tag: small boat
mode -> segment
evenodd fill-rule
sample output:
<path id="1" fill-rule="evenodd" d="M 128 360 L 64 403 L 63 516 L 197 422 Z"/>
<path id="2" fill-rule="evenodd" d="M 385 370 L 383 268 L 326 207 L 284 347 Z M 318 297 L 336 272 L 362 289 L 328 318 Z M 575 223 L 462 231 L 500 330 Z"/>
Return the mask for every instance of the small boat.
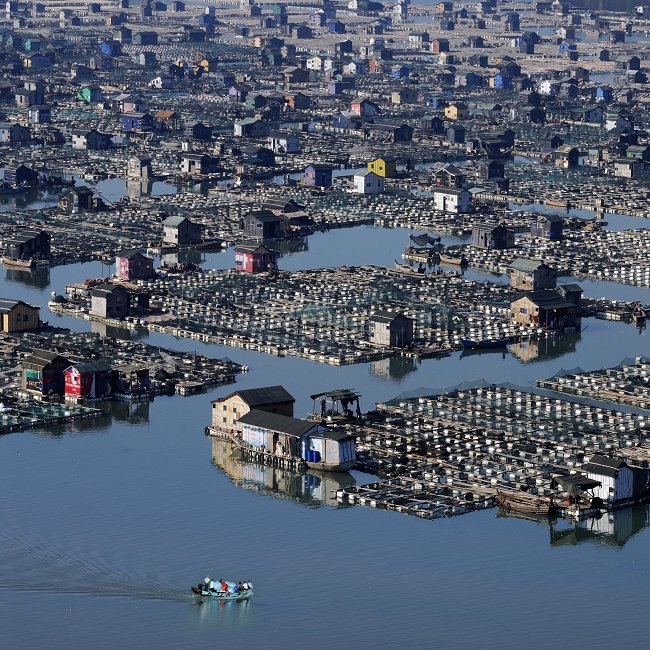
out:
<path id="1" fill-rule="evenodd" d="M 505 348 L 510 343 L 509 338 L 505 338 L 503 339 L 497 339 L 476 341 L 464 339 L 460 341 L 464 348 L 473 349 L 484 349 Z"/>
<path id="2" fill-rule="evenodd" d="M 27 259 L 21 259 L 4 256 L 3 255 L 2 260 L 4 266 L 18 267 L 21 268 L 32 268 L 36 264 L 35 260 L 31 258 Z"/>
<path id="3" fill-rule="evenodd" d="M 395 266 L 396 270 L 404 273 L 413 274 L 424 274 L 426 269 L 421 265 L 416 269 L 408 265 L 399 262 L 395 259 Z"/>
<path id="4" fill-rule="evenodd" d="M 235 601 L 247 599 L 253 595 L 253 584 L 248 582 L 249 588 L 242 591 L 234 591 L 236 584 L 234 583 L 225 583 L 229 585 L 227 591 L 219 590 L 209 590 L 202 586 L 195 586 L 191 587 L 191 590 L 194 595 L 199 598 L 206 598 L 223 601 Z"/>
<path id="5" fill-rule="evenodd" d="M 439 258 L 441 264 L 447 264 L 463 266 L 467 266 L 468 264 L 467 259 L 462 255 L 459 256 L 440 253 Z"/>

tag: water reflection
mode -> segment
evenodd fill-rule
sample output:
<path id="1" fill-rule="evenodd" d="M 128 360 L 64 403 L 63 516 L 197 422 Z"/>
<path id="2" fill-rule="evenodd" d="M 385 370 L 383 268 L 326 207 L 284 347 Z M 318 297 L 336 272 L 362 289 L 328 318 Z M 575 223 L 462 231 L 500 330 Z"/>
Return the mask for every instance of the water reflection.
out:
<path id="1" fill-rule="evenodd" d="M 59 197 L 64 188 L 60 187 L 36 187 L 23 192 L 6 195 L 0 195 L 0 212 L 6 212 L 15 209 L 30 209 L 35 210 L 47 208 L 57 205 Z"/>
<path id="2" fill-rule="evenodd" d="M 307 252 L 309 249 L 308 237 L 294 237 L 285 240 L 273 241 L 269 246 L 274 250 L 278 251 L 281 255 Z"/>
<path id="3" fill-rule="evenodd" d="M 145 328 L 137 328 L 133 329 L 125 327 L 119 327 L 96 321 L 90 321 L 91 331 L 96 333 L 105 338 L 109 338 L 121 340 L 129 340 L 147 338 L 149 335 L 149 330 Z"/>
<path id="4" fill-rule="evenodd" d="M 321 505 L 340 506 L 336 499 L 336 490 L 356 484 L 354 477 L 346 472 L 318 472 L 312 471 L 302 474 L 264 465 L 242 461 L 238 451 L 231 443 L 217 438 L 212 438 L 212 463 L 226 473 L 234 483 L 246 489 L 263 494 L 293 500 L 309 506 L 316 507 Z"/>
<path id="5" fill-rule="evenodd" d="M 375 361 L 370 364 L 370 372 L 377 377 L 400 379 L 412 372 L 418 369 L 418 363 L 416 359 L 408 357 L 396 356 Z"/>
<path id="6" fill-rule="evenodd" d="M 31 287 L 43 289 L 50 285 L 50 267 L 38 267 L 27 269 L 10 268 L 6 266 L 6 271 L 5 276 L 7 281 L 16 283 Z"/>
<path id="7" fill-rule="evenodd" d="M 161 262 L 167 266 L 172 266 L 182 264 L 191 264 L 198 265 L 206 261 L 206 254 L 194 249 L 183 249 L 172 253 L 166 253 L 161 255 Z"/>
<path id="8" fill-rule="evenodd" d="M 145 196 L 150 196 L 153 188 L 153 180 L 149 179 L 142 180 L 126 180 L 126 193 L 129 198 L 136 199 Z"/>
<path id="9" fill-rule="evenodd" d="M 647 505 L 638 505 L 608 512 L 600 517 L 586 519 L 573 524 L 564 520 L 550 523 L 550 540 L 551 546 L 574 546 L 582 543 L 589 542 L 621 548 L 635 535 L 649 526 L 649 510 Z"/>
<path id="10" fill-rule="evenodd" d="M 559 335 L 531 341 L 522 341 L 518 343 L 513 343 L 509 345 L 509 351 L 521 361 L 526 363 L 546 360 L 559 357 L 565 354 L 576 352 L 576 344 L 581 338 L 581 332 L 574 333 L 564 333 Z"/>
<path id="11" fill-rule="evenodd" d="M 36 434 L 54 438 L 62 436 L 68 433 L 83 433 L 93 431 L 106 430 L 110 428 L 112 424 L 112 418 L 110 413 L 100 411 L 96 416 L 85 418 L 80 418 L 65 422 L 48 423 L 46 428 L 38 427 L 33 430 Z"/>
<path id="12" fill-rule="evenodd" d="M 191 611 L 193 622 L 197 625 L 202 627 L 208 625 L 222 630 L 226 627 L 240 624 L 248 620 L 251 607 L 251 599 L 227 602 L 210 599 L 201 599 L 192 603 Z"/>
<path id="13" fill-rule="evenodd" d="M 154 398 L 136 401 L 128 400 L 114 400 L 109 402 L 105 402 L 102 408 L 106 413 L 111 415 L 117 421 L 126 422 L 133 425 L 137 425 L 148 424 L 150 416 L 150 406 L 153 402 Z"/>

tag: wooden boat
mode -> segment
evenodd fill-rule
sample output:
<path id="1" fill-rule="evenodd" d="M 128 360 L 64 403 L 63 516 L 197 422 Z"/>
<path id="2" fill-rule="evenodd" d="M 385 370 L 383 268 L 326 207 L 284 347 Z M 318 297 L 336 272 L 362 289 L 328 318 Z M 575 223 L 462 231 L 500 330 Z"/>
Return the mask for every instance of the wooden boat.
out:
<path id="1" fill-rule="evenodd" d="M 440 252 L 439 257 L 440 263 L 445 264 L 464 266 L 468 265 L 467 259 L 463 255 L 459 256 L 453 255 L 448 255 Z"/>
<path id="2" fill-rule="evenodd" d="M 509 338 L 502 339 L 497 339 L 477 341 L 463 339 L 461 342 L 464 348 L 481 350 L 482 349 L 492 349 L 505 348 L 510 343 Z"/>
<path id="3" fill-rule="evenodd" d="M 563 208 L 568 209 L 569 207 L 569 202 L 565 200 L 557 199 L 546 199 L 544 203 L 547 207 Z"/>
<path id="4" fill-rule="evenodd" d="M 192 593 L 199 598 L 207 598 L 222 601 L 237 601 L 247 599 L 253 595 L 252 584 L 250 589 L 238 593 L 234 593 L 221 591 L 209 591 L 204 589 L 200 589 L 195 586 L 191 588 Z"/>
<path id="5" fill-rule="evenodd" d="M 425 274 L 425 269 L 421 266 L 416 269 L 408 265 L 399 262 L 395 259 L 395 266 L 396 270 L 404 273 L 413 274 Z"/>
<path id="6" fill-rule="evenodd" d="M 25 260 L 11 257 L 3 256 L 2 259 L 3 265 L 7 266 L 23 268 L 31 268 L 36 265 L 36 261 L 31 258 Z"/>

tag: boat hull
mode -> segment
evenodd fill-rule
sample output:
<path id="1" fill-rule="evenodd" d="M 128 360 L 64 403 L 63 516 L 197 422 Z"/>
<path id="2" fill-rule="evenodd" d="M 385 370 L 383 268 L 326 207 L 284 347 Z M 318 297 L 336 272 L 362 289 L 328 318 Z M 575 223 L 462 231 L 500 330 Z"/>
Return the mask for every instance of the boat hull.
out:
<path id="1" fill-rule="evenodd" d="M 237 601 L 246 599 L 253 595 L 253 590 L 251 589 L 241 593 L 219 592 L 209 592 L 202 590 L 200 590 L 196 587 L 192 587 L 191 590 L 194 595 L 199 598 L 203 598 L 222 601 Z"/>
<path id="2" fill-rule="evenodd" d="M 31 259 L 23 260 L 14 258 L 6 257 L 2 258 L 3 265 L 8 266 L 20 268 L 31 268 L 35 266 L 35 260 Z"/>
<path id="3" fill-rule="evenodd" d="M 446 255 L 441 253 L 439 256 L 440 263 L 445 264 L 460 266 L 467 266 L 467 261 L 465 257 L 459 257 Z"/>

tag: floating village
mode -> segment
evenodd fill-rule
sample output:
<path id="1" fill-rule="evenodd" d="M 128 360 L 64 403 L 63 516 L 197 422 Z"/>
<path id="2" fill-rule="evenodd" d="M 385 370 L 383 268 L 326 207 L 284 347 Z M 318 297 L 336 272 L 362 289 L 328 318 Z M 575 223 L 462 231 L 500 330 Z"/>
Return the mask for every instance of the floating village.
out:
<path id="1" fill-rule="evenodd" d="M 103 417 L 108 403 L 139 404 L 163 395 L 188 396 L 233 383 L 250 368 L 223 355 L 201 355 L 177 344 L 184 339 L 233 350 L 312 361 L 314 378 L 324 366 L 369 365 L 377 377 L 394 366 L 428 369 L 434 385 L 441 359 L 510 354 L 526 365 L 542 354 L 561 363 L 596 321 L 616 321 L 622 336 L 644 341 L 650 294 L 650 6 L 641 2 L 617 6 L 578 0 L 483 0 L 478 2 L 398 0 L 192 1 L 113 0 L 102 2 L 7 0 L 0 24 L 0 250 L 6 280 L 0 300 L 0 433 L 35 430 Z M 381 401 L 355 385 L 297 396 L 284 389 L 281 373 L 252 387 L 221 387 L 205 418 L 212 463 L 239 485 L 312 505 L 367 506 L 433 519 L 489 508 L 530 519 L 602 520 L 605 532 L 615 513 L 650 499 L 650 352 L 640 344 L 634 355 L 609 368 L 592 358 L 587 369 L 560 370 L 527 386 L 468 377 L 458 385 L 414 391 Z M 315 240 L 335 235 L 356 251 L 342 263 L 334 243 L 314 263 L 299 265 Z M 21 293 L 21 277 L 48 289 L 38 305 Z M 302 418 L 297 406 L 309 397 L 314 409 Z M 387 234 L 382 246 L 365 239 L 379 230 Z M 49 280 L 61 269 L 69 269 L 64 282 Z M 358 483 L 355 471 L 373 478 Z"/>

